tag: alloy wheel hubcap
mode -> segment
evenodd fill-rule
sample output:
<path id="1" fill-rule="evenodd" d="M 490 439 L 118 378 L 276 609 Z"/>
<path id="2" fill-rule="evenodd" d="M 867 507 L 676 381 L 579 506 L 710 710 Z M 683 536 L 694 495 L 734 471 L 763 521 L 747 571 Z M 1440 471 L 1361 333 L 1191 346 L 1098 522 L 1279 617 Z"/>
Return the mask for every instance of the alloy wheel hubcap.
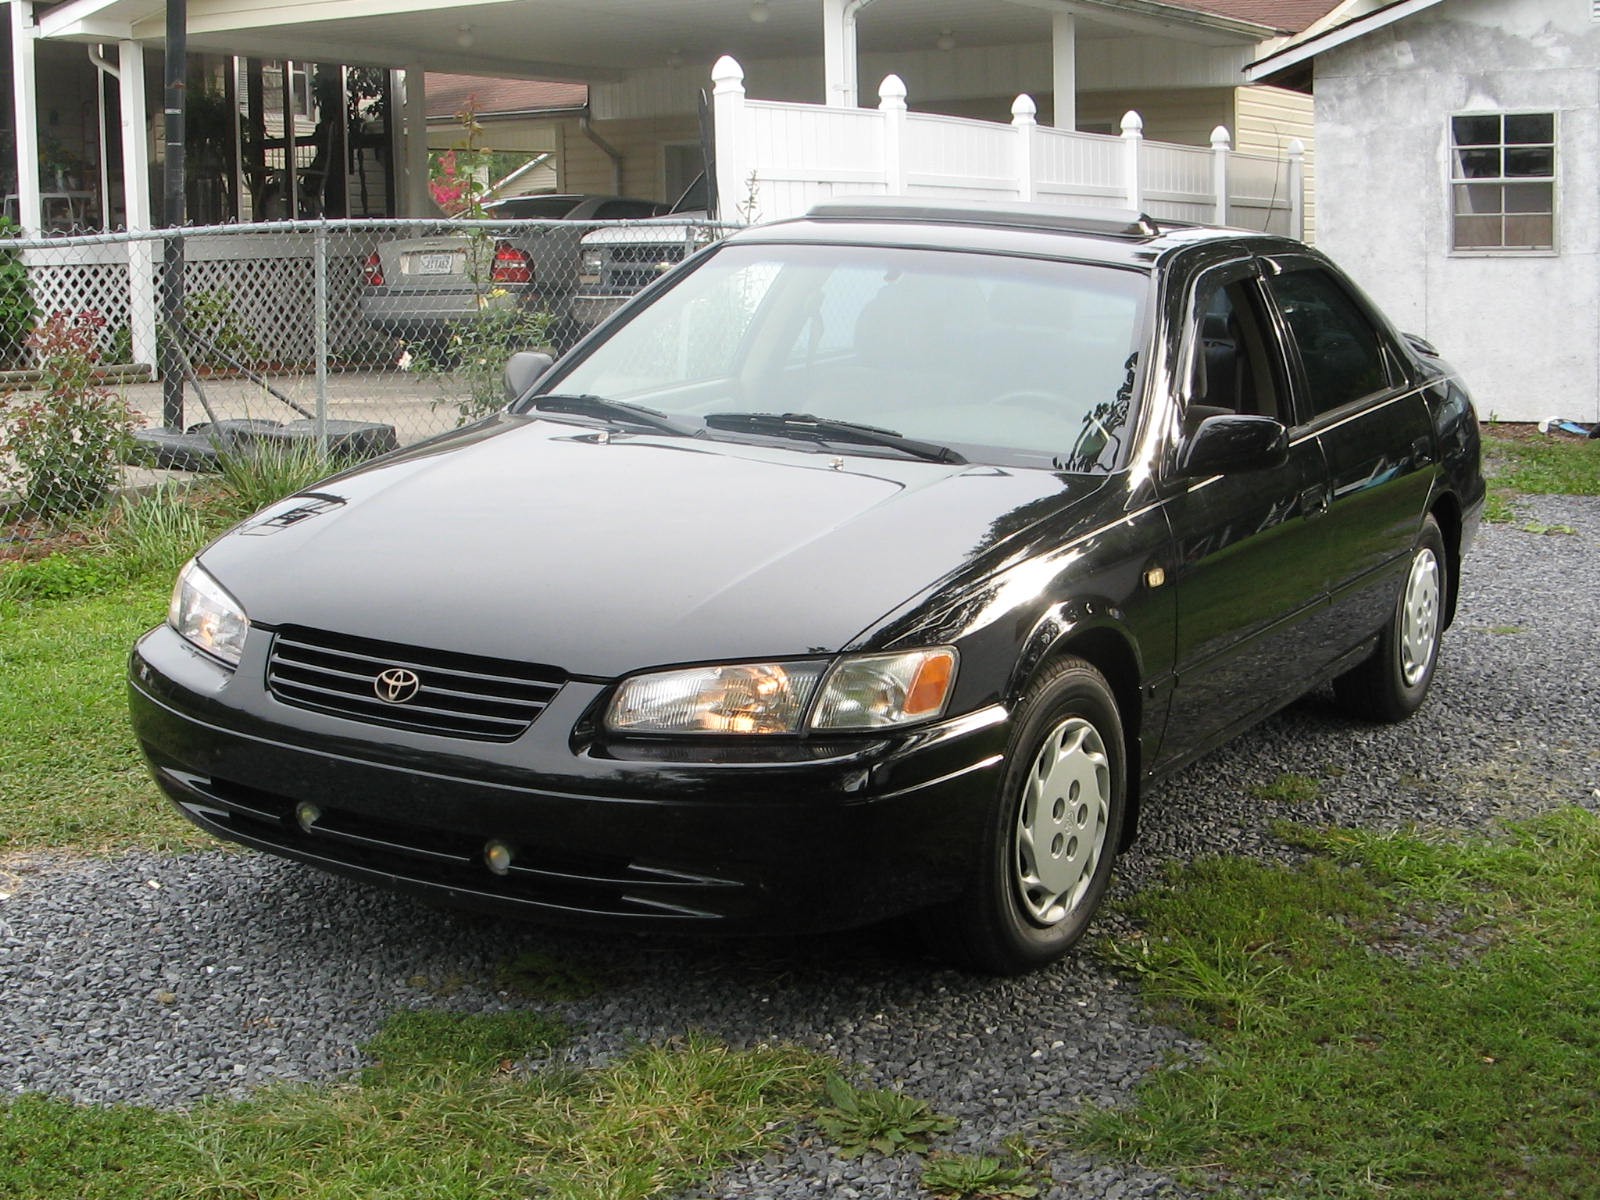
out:
<path id="1" fill-rule="evenodd" d="M 1043 927 L 1058 924 L 1076 908 L 1088 891 L 1104 852 L 1111 800 L 1110 764 L 1103 741 L 1092 723 L 1074 716 L 1058 724 L 1043 741 L 1024 782 L 1014 838 L 1015 884 L 1019 900 L 1032 920 Z"/>
<path id="2" fill-rule="evenodd" d="M 1400 651 L 1402 676 L 1407 687 L 1416 686 L 1430 668 L 1438 635 L 1440 615 L 1440 581 L 1438 560 L 1431 549 L 1423 548 L 1414 557 L 1404 594 L 1401 621 Z"/>

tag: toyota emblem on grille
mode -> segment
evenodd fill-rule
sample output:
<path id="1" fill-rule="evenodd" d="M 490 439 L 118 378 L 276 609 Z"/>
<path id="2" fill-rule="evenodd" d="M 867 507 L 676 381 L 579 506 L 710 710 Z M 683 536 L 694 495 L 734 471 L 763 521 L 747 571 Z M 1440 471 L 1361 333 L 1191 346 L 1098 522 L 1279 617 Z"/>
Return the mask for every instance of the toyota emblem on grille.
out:
<path id="1" fill-rule="evenodd" d="M 421 680 L 415 672 L 404 668 L 390 668 L 377 675 L 374 685 L 374 691 L 379 699 L 392 704 L 404 704 L 415 698 L 421 688 Z"/>

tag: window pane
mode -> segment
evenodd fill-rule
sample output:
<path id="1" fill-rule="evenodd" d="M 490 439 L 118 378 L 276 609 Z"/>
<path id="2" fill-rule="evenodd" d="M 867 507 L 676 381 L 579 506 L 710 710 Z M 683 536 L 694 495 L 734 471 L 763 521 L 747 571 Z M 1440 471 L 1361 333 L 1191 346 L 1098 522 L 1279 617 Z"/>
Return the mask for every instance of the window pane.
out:
<path id="1" fill-rule="evenodd" d="M 1553 217 L 1549 215 L 1516 215 L 1505 218 L 1505 243 L 1508 247 L 1536 249 L 1553 249 Z"/>
<path id="2" fill-rule="evenodd" d="M 1501 176 L 1501 150 L 1495 149 L 1457 150 L 1457 178 L 1497 178 Z"/>
<path id="3" fill-rule="evenodd" d="M 1379 336 L 1363 312 L 1339 284 L 1322 270 L 1310 268 L 1271 278 L 1270 284 L 1300 352 L 1308 383 L 1313 413 L 1322 413 L 1385 388 L 1388 382 Z"/>
<path id="4" fill-rule="evenodd" d="M 1553 114 L 1508 114 L 1505 118 L 1505 139 L 1508 144 L 1549 143 L 1554 141 Z"/>
<path id="5" fill-rule="evenodd" d="M 1501 142 L 1501 119 L 1499 115 L 1480 115 L 1476 116 L 1457 116 L 1452 119 L 1453 140 L 1456 146 L 1497 145 Z"/>
<path id="6" fill-rule="evenodd" d="M 1519 183 L 1505 185 L 1505 211 L 1512 213 L 1549 214 L 1553 212 L 1553 183 Z"/>
<path id="7" fill-rule="evenodd" d="M 1553 149 L 1549 147 L 1511 147 L 1505 151 L 1506 167 L 1505 172 L 1508 177 L 1549 176 L 1553 174 Z"/>
<path id="8" fill-rule="evenodd" d="M 1502 211 L 1503 186 L 1498 184 L 1457 184 L 1454 188 L 1455 210 L 1457 214 L 1497 214 Z M 1546 185 L 1517 185 L 1537 187 Z"/>
<path id="9" fill-rule="evenodd" d="M 1479 216 L 1457 216 L 1454 221 L 1454 246 L 1458 249 L 1498 248 L 1502 246 L 1502 218 L 1496 215 L 1487 217 Z"/>

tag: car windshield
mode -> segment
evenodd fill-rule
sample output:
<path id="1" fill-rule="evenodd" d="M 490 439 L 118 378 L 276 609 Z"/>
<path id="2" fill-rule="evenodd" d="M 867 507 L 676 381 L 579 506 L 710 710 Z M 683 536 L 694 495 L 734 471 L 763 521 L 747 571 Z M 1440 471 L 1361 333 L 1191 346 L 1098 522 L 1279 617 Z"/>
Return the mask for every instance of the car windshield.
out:
<path id="1" fill-rule="evenodd" d="M 658 413 L 707 421 L 718 437 L 739 429 L 761 437 L 793 433 L 828 441 L 818 422 L 853 423 L 954 450 L 965 460 L 1049 466 L 1070 471 L 1105 470 L 1118 464 L 1131 423 L 1130 402 L 1141 348 L 1146 274 L 1114 267 L 985 254 L 889 247 L 730 244 L 723 246 L 575 363 L 563 363 L 541 390 L 592 396 L 648 407 Z M 753 413 L 806 418 L 788 424 L 750 420 Z"/>

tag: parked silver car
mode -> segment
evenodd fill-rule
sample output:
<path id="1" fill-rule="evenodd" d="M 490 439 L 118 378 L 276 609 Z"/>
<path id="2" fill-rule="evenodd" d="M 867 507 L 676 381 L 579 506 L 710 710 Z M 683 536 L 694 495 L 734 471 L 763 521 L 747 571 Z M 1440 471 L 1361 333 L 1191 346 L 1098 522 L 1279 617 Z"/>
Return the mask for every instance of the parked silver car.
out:
<path id="1" fill-rule="evenodd" d="M 455 323 L 492 309 L 548 310 L 556 322 L 564 320 L 576 282 L 579 242 L 595 223 L 651 218 L 668 206 L 654 201 L 610 196 L 555 194 L 507 199 L 485 206 L 489 218 L 511 222 L 503 229 L 463 228 L 376 245 L 364 262 L 360 309 L 366 324 L 407 342 L 444 343 Z"/>

